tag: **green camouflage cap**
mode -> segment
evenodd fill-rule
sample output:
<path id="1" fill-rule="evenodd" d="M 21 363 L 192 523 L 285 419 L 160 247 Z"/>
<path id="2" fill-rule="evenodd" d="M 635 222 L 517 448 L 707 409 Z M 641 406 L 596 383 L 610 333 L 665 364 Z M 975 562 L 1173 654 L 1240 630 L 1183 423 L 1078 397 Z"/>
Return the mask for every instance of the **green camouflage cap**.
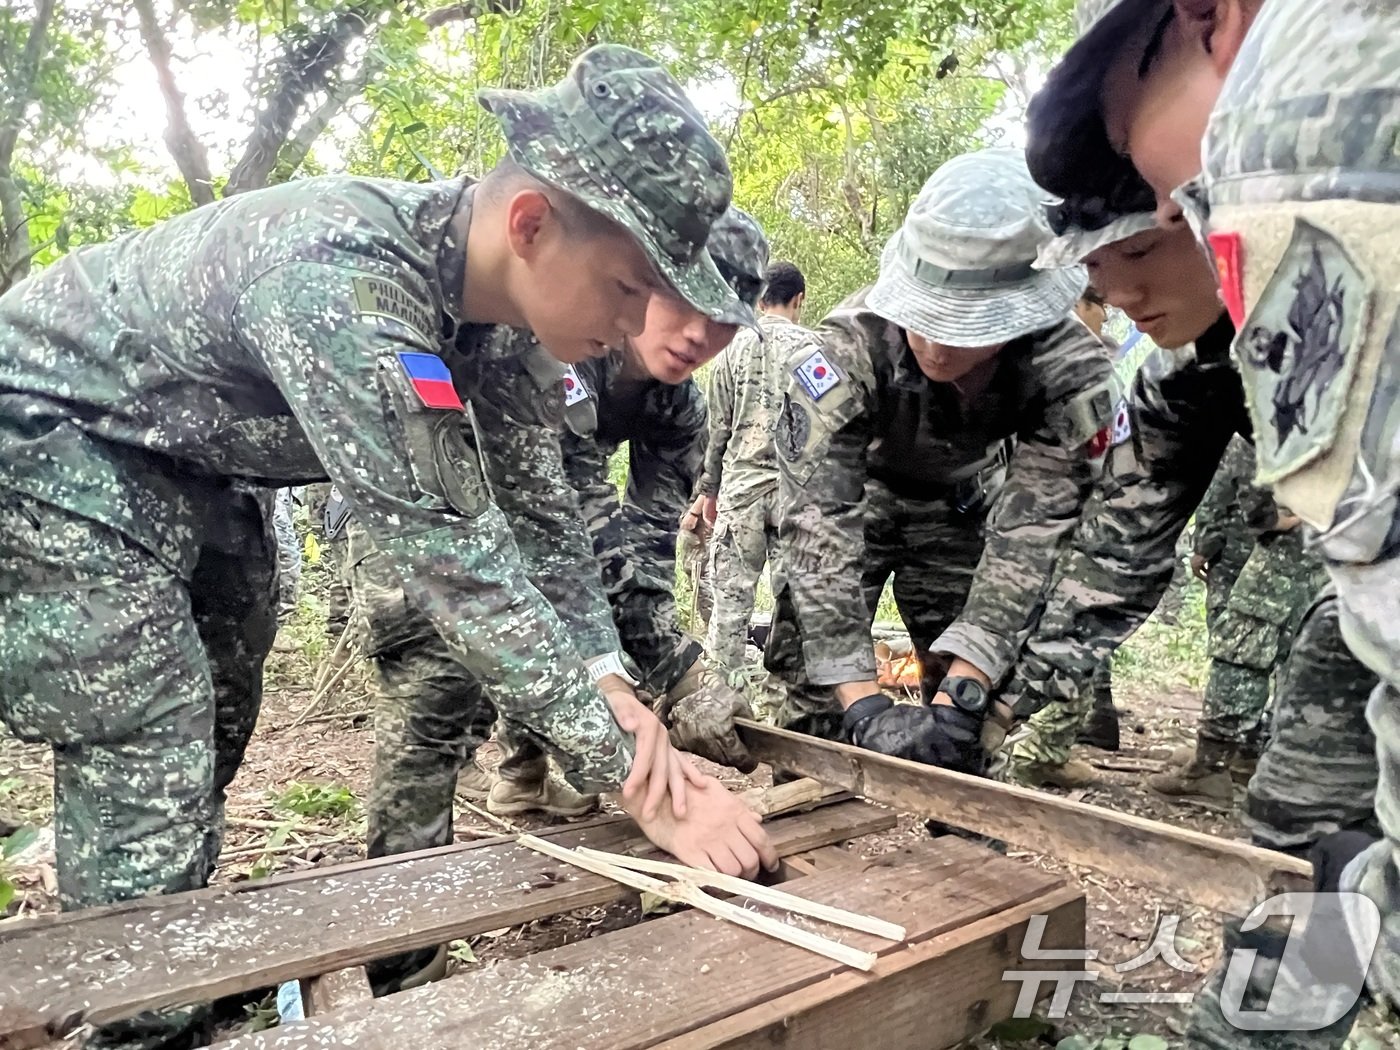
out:
<path id="1" fill-rule="evenodd" d="M 478 101 L 501 121 L 511 157 L 532 174 L 572 194 L 599 213 L 621 224 L 637 239 L 660 274 L 686 300 L 713 319 L 746 325 L 755 322 L 752 308 L 738 300 L 704 249 L 711 228 L 731 202 L 732 177 L 723 152 L 676 80 L 654 60 L 631 48 L 608 44 L 592 47 L 574 62 L 566 78 L 549 88 L 531 92 L 501 89 L 481 90 Z"/>
<path id="2" fill-rule="evenodd" d="M 743 210 L 731 205 L 712 228 L 707 243 L 707 248 L 719 271 L 739 299 L 752 309 L 756 307 L 761 293 L 769 255 L 769 244 L 758 222 Z M 750 324 L 757 331 L 756 321 Z"/>
<path id="3" fill-rule="evenodd" d="M 1026 115 L 1027 163 L 1033 178 L 1041 187 L 1094 218 L 1074 224 L 1089 230 L 1123 215 L 1155 209 L 1155 196 L 1128 159 L 1117 153 L 1109 139 L 1100 100 L 1105 77 L 1126 46 L 1144 44 L 1150 31 L 1170 15 L 1173 0 L 1080 0 L 1076 7 L 1078 39 L 1050 72 L 1042 89 L 1032 98 Z"/>

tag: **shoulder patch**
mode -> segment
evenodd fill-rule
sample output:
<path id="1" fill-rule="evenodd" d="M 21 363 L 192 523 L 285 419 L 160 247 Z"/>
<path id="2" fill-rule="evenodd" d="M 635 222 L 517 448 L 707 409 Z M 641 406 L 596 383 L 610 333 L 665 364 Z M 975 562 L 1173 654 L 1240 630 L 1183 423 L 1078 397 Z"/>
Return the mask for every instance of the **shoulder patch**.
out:
<path id="1" fill-rule="evenodd" d="M 454 387 L 450 373 L 443 361 L 434 354 L 414 352 L 397 352 L 396 357 L 414 392 L 426 407 L 436 409 L 451 409 L 464 412 L 464 406 Z"/>
<path id="2" fill-rule="evenodd" d="M 821 349 L 813 352 L 793 369 L 793 373 L 813 401 L 818 401 L 843 381 L 840 373 L 826 358 Z"/>
<path id="3" fill-rule="evenodd" d="M 589 392 L 579 376 L 574 366 L 570 365 L 566 370 L 562 380 L 565 406 L 570 407 L 589 398 Z"/>
<path id="4" fill-rule="evenodd" d="M 375 275 L 360 275 L 352 279 L 356 310 L 360 317 L 381 317 L 397 320 L 415 330 L 425 342 L 432 344 L 438 341 L 433 335 L 438 329 L 429 305 L 392 280 Z"/>
<path id="5" fill-rule="evenodd" d="M 1111 445 L 1116 446 L 1128 440 L 1132 433 L 1131 420 L 1131 414 L 1126 400 L 1120 400 L 1115 407 L 1115 413 L 1111 439 Z"/>

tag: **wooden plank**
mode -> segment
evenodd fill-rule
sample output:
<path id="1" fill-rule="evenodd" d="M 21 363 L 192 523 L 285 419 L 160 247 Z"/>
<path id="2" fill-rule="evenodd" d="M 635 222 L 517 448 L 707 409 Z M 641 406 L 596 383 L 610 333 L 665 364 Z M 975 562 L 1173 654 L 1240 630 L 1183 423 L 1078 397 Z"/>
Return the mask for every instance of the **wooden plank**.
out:
<path id="1" fill-rule="evenodd" d="M 1085 900 L 1077 890 L 1065 887 L 1037 899 L 974 922 L 881 959 L 870 975 L 846 972 L 740 1012 L 659 1045 L 656 1050 L 846 1050 L 873 1045 L 883 1050 L 944 1050 L 1011 1016 L 1021 987 L 1020 982 L 1002 980 L 1007 969 L 1050 970 L 1078 968 L 1077 960 L 1025 961 L 1020 951 L 1030 920 L 1038 915 L 1047 917 L 1038 944 L 1047 949 L 1083 949 L 1085 932 Z M 1044 997 L 1054 989 L 1053 981 L 1041 986 Z"/>
<path id="2" fill-rule="evenodd" d="M 1312 868 L 1309 863 L 1272 851 L 1023 788 L 890 757 L 862 749 L 740 720 L 741 732 L 749 749 L 763 761 L 847 789 L 859 796 L 1119 877 L 1231 915 L 1245 915 L 1261 900 L 1276 893 L 1311 889 Z"/>
<path id="3" fill-rule="evenodd" d="M 317 869 L 316 877 L 268 885 L 262 892 L 219 893 L 207 890 L 152 900 L 150 909 L 100 910 L 85 922 L 81 913 L 64 923 L 18 928 L 0 940 L 0 1046 L 39 1034 L 60 1035 L 80 1023 L 105 1023 L 147 1010 L 202 1001 L 363 964 L 374 959 L 621 898 L 630 892 L 612 882 L 577 870 L 508 842 L 488 848 L 396 857 L 391 864 Z M 856 800 L 777 820 L 767 825 L 780 854 L 800 852 L 894 826 L 893 815 Z M 612 822 L 556 836 L 559 842 L 615 851 L 645 852 L 647 843 L 630 822 Z"/>
<path id="4" fill-rule="evenodd" d="M 225 1050 L 309 1050 L 321 1047 L 430 1050 L 476 1046 L 502 1050 L 637 1050 L 719 1022 L 728 1016 L 853 972 L 814 954 L 694 912 L 684 912 L 524 958 L 503 962 L 430 986 L 347 1009 L 336 1015 L 231 1040 Z M 795 881 L 787 888 L 809 898 L 840 907 L 858 908 L 908 927 L 910 943 L 896 946 L 855 932 L 843 940 L 892 960 L 932 938 L 1026 905 L 1066 907 L 1083 898 L 1077 893 L 1065 894 L 1062 881 L 1046 872 L 1002 858 L 963 840 L 945 837 L 867 863 L 859 870 L 842 870 Z M 987 952 L 1006 938 L 1007 923 L 985 927 L 980 949 Z M 882 1045 L 870 1038 L 849 1045 Z"/>
<path id="5" fill-rule="evenodd" d="M 328 973 L 302 981 L 302 992 L 305 1011 L 308 1016 L 322 1015 L 355 1004 L 369 1001 L 374 996 L 364 967 L 356 966 Z"/>

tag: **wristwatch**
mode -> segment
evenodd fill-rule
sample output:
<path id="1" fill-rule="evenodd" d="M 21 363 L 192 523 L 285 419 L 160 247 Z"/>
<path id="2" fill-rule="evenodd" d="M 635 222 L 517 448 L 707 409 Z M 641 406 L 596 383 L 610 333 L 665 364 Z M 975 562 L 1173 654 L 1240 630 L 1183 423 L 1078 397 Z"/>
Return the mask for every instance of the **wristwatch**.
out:
<path id="1" fill-rule="evenodd" d="M 595 684 L 608 675 L 615 675 L 621 678 L 630 686 L 636 686 L 639 682 L 627 669 L 619 652 L 613 651 L 585 662 L 591 681 Z"/>
<path id="2" fill-rule="evenodd" d="M 939 687 L 939 692 L 947 693 L 955 706 L 967 713 L 980 717 L 986 717 L 990 706 L 990 695 L 986 687 L 976 679 L 965 677 L 949 677 L 944 678 Z"/>

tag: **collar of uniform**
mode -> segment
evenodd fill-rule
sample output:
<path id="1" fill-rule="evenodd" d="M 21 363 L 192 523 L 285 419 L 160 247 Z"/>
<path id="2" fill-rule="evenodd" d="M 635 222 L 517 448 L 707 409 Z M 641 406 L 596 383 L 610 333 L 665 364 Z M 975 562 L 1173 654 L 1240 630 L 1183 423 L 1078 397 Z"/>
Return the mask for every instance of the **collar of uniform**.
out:
<path id="1" fill-rule="evenodd" d="M 456 328 L 462 324 L 467 245 L 466 238 L 470 226 L 471 210 L 476 186 L 474 180 L 465 175 L 445 182 L 443 200 L 446 205 L 442 233 L 437 255 L 437 263 L 445 309 L 451 324 L 451 330 L 445 333 L 450 341 Z"/>
<path id="2" fill-rule="evenodd" d="M 1215 366 L 1228 365 L 1230 361 L 1230 348 L 1235 336 L 1235 329 L 1227 311 L 1222 311 L 1221 315 L 1213 325 L 1195 341 L 1195 354 L 1198 364 L 1202 366 Z"/>

